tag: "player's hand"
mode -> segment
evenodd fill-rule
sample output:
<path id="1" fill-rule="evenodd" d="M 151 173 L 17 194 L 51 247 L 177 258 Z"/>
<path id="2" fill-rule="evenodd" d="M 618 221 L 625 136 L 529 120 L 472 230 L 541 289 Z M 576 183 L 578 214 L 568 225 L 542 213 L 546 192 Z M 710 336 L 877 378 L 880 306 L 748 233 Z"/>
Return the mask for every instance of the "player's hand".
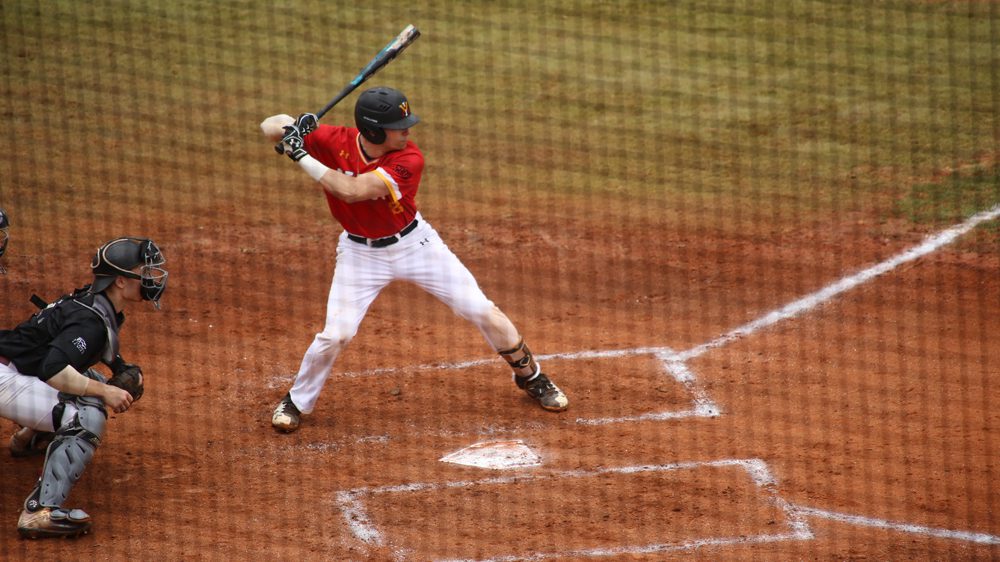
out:
<path id="1" fill-rule="evenodd" d="M 110 408 L 116 413 L 122 413 L 128 410 L 133 401 L 132 396 L 125 390 L 109 385 L 103 385 L 102 399 L 105 405 Z"/>
<path id="2" fill-rule="evenodd" d="M 285 154 L 294 161 L 297 162 L 308 154 L 304 147 L 304 143 L 302 134 L 299 128 L 295 125 L 288 125 L 282 128 L 285 133 L 281 140 L 281 146 L 283 146 Z"/>
<path id="3" fill-rule="evenodd" d="M 318 125 L 318 120 L 315 114 L 309 113 L 302 113 L 296 120 L 294 124 L 299 130 L 302 137 L 305 137 L 316 129 Z"/>

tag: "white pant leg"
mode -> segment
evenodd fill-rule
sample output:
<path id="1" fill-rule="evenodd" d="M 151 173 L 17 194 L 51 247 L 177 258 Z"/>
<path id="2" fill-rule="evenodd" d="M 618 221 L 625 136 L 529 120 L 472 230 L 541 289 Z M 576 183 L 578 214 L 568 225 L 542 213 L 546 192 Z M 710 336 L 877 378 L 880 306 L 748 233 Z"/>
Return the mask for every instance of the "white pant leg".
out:
<path id="1" fill-rule="evenodd" d="M 293 402 L 302 413 L 312 412 L 339 353 L 356 334 L 359 326 L 371 304 L 384 287 L 392 280 L 391 260 L 387 254 L 349 240 L 342 233 L 338 245 L 335 269 L 328 298 L 325 325 L 322 332 L 317 333 L 303 358 L 290 393 Z"/>
<path id="2" fill-rule="evenodd" d="M 407 245 L 399 250 L 405 252 L 404 257 L 396 263 L 396 277 L 416 284 L 449 306 L 455 314 L 477 326 L 495 351 L 501 349 L 510 342 L 492 341 L 488 334 L 497 330 L 488 329 L 500 313 L 492 301 L 487 298 L 472 274 L 442 240 L 436 231 L 426 222 L 421 222 L 419 226 L 399 244 L 392 247 Z M 516 332 L 504 335 L 507 339 L 516 338 Z"/>
<path id="3" fill-rule="evenodd" d="M 0 416 L 11 420 L 22 426 L 41 431 L 54 431 L 52 416 L 52 411 L 59 402 L 57 390 L 46 383 L 35 377 L 20 374 L 12 365 L 8 366 L 0 364 Z"/>

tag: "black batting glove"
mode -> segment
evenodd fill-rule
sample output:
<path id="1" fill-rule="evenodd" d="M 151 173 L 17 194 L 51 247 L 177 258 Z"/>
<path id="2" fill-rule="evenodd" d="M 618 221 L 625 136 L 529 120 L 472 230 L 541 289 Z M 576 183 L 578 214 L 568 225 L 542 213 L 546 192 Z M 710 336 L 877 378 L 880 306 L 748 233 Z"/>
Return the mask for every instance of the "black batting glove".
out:
<path id="1" fill-rule="evenodd" d="M 284 153 L 291 159 L 296 162 L 300 160 L 308 154 L 304 147 L 303 135 L 296 125 L 288 125 L 282 128 L 285 133 L 281 140 L 281 144 L 284 148 Z"/>
<path id="2" fill-rule="evenodd" d="M 309 113 L 303 113 L 298 117 L 294 123 L 301 133 L 301 136 L 304 137 L 308 135 L 316 129 L 318 125 L 318 120 L 315 114 Z"/>

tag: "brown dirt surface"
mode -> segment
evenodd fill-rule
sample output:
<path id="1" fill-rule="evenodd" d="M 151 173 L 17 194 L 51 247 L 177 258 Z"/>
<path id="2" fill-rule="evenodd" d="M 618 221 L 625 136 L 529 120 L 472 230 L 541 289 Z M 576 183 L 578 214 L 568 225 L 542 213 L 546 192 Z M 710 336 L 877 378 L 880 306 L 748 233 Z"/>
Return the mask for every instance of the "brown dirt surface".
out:
<path id="1" fill-rule="evenodd" d="M 652 560 L 683 553 L 715 559 L 985 559 L 1000 556 L 1000 546 L 796 513 L 794 506 L 930 528 L 1000 535 L 998 496 L 996 378 L 1000 353 L 1000 279 L 995 256 L 944 248 L 787 320 L 686 360 L 696 387 L 721 410 L 720 416 L 643 419 L 643 415 L 692 409 L 692 388 L 669 376 L 660 358 L 642 349 L 688 350 L 919 242 L 916 231 L 893 240 L 869 240 L 862 229 L 772 237 L 684 229 L 652 218 L 612 222 L 597 202 L 582 200 L 553 227 L 519 230 L 518 223 L 546 224 L 545 207 L 519 207 L 518 216 L 490 217 L 491 200 L 454 210 L 426 205 L 423 212 L 525 334 L 549 372 L 571 397 L 571 409 L 559 414 L 544 412 L 519 393 L 477 332 L 427 295 L 407 285 L 392 285 L 377 301 L 329 380 L 317 409 L 295 434 L 278 434 L 269 425 L 270 412 L 292 380 L 298 361 L 322 320 L 336 228 L 313 208 L 283 210 L 280 224 L 263 225 L 222 203 L 192 215 L 168 209 L 149 234 L 163 245 L 172 277 L 162 312 L 134 306 L 123 331 L 124 347 L 147 372 L 147 394 L 130 412 L 112 416 L 104 443 L 70 499 L 95 517 L 94 533 L 76 541 L 19 541 L 13 524 L 42 462 L 0 456 L 0 505 L 8 523 L 0 530 L 0 551 L 7 559 L 146 559 L 225 559 L 255 557 L 340 560 L 553 557 Z M 56 295 L 82 275 L 96 241 L 86 237 L 55 246 L 43 243 L 30 223 L 16 230 L 1 299 L 5 324 L 31 313 L 28 294 Z M 541 466 L 502 471 L 441 463 L 440 456 L 477 442 L 519 438 L 542 457 Z M 744 465 L 716 466 L 722 460 L 760 461 L 774 481 L 761 484 Z M 849 238 L 851 252 L 825 259 L 840 235 Z M 105 208 L 109 216 L 138 212 L 125 200 Z M 684 469 L 615 472 L 626 467 L 660 467 L 693 462 Z M 368 519 L 363 525 L 344 507 L 351 496 Z M 359 530 L 374 529 L 379 538 L 366 544 Z M 797 520 L 808 528 L 808 538 L 794 535 Z"/>

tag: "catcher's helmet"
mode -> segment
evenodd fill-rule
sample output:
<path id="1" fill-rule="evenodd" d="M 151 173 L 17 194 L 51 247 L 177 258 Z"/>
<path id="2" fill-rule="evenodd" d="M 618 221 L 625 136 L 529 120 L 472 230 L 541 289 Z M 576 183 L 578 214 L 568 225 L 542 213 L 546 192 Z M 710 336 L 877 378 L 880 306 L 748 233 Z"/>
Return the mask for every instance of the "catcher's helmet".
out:
<path id="1" fill-rule="evenodd" d="M 407 98 L 402 92 L 388 87 L 377 87 L 365 91 L 359 97 L 355 106 L 355 123 L 363 137 L 374 144 L 384 143 L 386 136 L 384 129 L 406 129 L 416 124 L 420 121 L 418 117 L 411 113 Z"/>
<path id="2" fill-rule="evenodd" d="M 117 276 L 139 279 L 141 283 L 140 291 L 143 299 L 153 301 L 156 306 L 166 287 L 168 272 L 161 266 L 166 262 L 160 250 L 152 240 L 140 238 L 123 237 L 109 241 L 99 248 L 92 261 L 91 266 L 94 276 L 90 291 L 96 293 L 103 291 L 109 287 Z M 138 275 L 132 270 L 138 266 L 143 266 Z"/>
<path id="3" fill-rule="evenodd" d="M 10 225 L 9 218 L 3 209 L 0 209 L 0 258 L 2 258 L 7 248 L 9 239 L 8 230 Z M 0 264 L 0 273 L 6 273 L 6 271 L 2 264 Z"/>

